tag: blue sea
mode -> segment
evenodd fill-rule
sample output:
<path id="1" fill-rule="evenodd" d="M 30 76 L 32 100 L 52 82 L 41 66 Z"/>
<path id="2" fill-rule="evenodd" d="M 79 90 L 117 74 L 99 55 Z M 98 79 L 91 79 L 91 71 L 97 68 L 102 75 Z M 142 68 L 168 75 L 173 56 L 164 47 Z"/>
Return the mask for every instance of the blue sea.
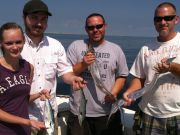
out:
<path id="1" fill-rule="evenodd" d="M 134 60 L 135 59 L 138 52 L 143 45 L 148 43 L 152 43 L 155 41 L 155 37 L 139 37 L 121 36 L 105 36 L 106 40 L 113 42 L 119 45 L 120 45 L 124 52 L 126 56 L 127 62 L 129 68 L 129 70 Z M 47 35 L 52 37 L 60 41 L 66 50 L 71 43 L 71 42 L 75 40 L 87 38 L 87 36 L 85 35 L 81 35 L 63 34 L 47 34 Z M 70 91 L 70 86 L 64 83 L 63 82 L 61 79 L 58 79 L 57 92 L 57 94 L 65 95 L 69 95 Z M 128 84 L 131 77 L 130 75 L 127 80 L 126 86 L 124 87 L 126 88 Z"/>

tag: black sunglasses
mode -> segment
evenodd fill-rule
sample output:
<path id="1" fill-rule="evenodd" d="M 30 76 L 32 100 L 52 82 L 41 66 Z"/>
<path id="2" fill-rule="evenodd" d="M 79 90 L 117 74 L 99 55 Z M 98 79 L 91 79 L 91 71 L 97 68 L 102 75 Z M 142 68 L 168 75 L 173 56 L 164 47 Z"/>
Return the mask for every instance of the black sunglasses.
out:
<path id="1" fill-rule="evenodd" d="M 87 26 L 85 27 L 89 30 L 94 30 L 95 28 L 99 30 L 100 29 L 105 25 L 103 24 L 97 24 L 99 25 L 91 26 Z"/>
<path id="2" fill-rule="evenodd" d="M 164 17 L 156 16 L 154 18 L 154 22 L 161 22 L 163 20 L 168 21 L 172 21 L 175 17 L 177 15 L 172 15 L 168 16 L 162 16 Z"/>

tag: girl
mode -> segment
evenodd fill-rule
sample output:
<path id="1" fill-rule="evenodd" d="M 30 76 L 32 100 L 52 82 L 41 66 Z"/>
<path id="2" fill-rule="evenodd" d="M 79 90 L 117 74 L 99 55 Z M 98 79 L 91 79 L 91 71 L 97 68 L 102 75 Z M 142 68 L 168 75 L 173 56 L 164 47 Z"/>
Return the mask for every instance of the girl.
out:
<path id="1" fill-rule="evenodd" d="M 43 122 L 36 121 L 34 120 L 30 120 L 28 114 L 28 107 L 29 101 L 32 101 L 40 97 L 42 99 L 49 96 L 48 90 L 43 90 L 39 93 L 32 95 L 30 95 L 30 88 L 33 72 L 33 68 L 28 62 L 21 58 L 20 54 L 23 48 L 24 42 L 24 35 L 21 27 L 15 23 L 5 23 L 0 29 L 0 42 L 3 54 L 3 55 L 0 59 L 0 135 L 30 135 L 31 129 L 30 131 L 31 126 L 38 129 L 45 128 L 45 126 Z"/>

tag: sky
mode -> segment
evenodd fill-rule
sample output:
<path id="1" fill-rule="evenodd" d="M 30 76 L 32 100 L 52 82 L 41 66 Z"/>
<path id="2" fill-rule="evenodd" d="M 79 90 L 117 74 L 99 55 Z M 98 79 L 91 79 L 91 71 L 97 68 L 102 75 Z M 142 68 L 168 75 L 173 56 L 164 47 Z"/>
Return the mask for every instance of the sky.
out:
<path id="1" fill-rule="evenodd" d="M 71 34 L 86 34 L 84 28 L 85 20 L 88 15 L 92 13 L 98 13 L 102 14 L 105 18 L 107 25 L 108 25 L 106 35 L 129 36 L 144 36 L 149 37 L 156 36 L 157 34 L 154 28 L 153 21 L 154 11 L 157 5 L 165 1 L 161 0 L 43 0 L 48 6 L 50 12 L 54 15 L 49 18 L 48 23 L 48 27 L 46 32 L 50 33 Z M 0 11 L 0 25 L 1 25 L 7 22 L 15 22 L 19 24 L 24 28 L 22 15 L 23 5 L 29 0 L 1 0 Z M 180 16 L 180 0 L 171 0 L 172 4 L 176 5 L 177 11 Z M 176 27 L 177 32 L 180 28 L 180 22 Z"/>

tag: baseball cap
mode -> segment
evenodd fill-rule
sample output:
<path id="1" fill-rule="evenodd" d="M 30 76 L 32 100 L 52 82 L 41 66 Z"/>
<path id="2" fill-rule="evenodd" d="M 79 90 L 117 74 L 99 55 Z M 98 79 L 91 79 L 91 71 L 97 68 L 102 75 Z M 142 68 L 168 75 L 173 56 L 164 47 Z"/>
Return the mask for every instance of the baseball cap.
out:
<path id="1" fill-rule="evenodd" d="M 39 0 L 32 0 L 28 1 L 24 6 L 23 13 L 25 15 L 38 12 L 44 12 L 48 14 L 49 16 L 53 16 L 52 15 L 49 11 L 47 6 L 43 1 Z"/>

